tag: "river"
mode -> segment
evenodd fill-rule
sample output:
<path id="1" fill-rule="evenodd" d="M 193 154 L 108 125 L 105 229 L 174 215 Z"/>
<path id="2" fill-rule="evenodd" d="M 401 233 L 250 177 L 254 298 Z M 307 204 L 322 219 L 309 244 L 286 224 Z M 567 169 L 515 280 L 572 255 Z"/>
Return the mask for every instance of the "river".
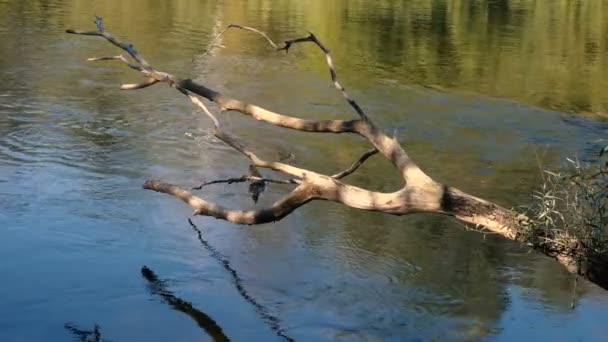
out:
<path id="1" fill-rule="evenodd" d="M 406 150 L 431 177 L 508 207 L 526 204 L 539 177 L 537 155 L 546 167 L 559 168 L 569 155 L 590 161 L 608 136 L 608 35 L 608 2 L 577 0 L 534 1 L 530 0 L 294 1 L 0 0 L 0 329 L 0 341 L 70 341 L 96 338 L 107 341 L 186 341 L 211 339 L 211 335 L 180 310 L 173 310 L 166 296 L 140 275 L 144 264 L 158 274 L 162 285 L 213 319 L 227 337 L 237 341 L 294 339 L 300 341 L 345 340 L 604 340 L 608 334 L 608 293 L 582 280 L 574 290 L 574 278 L 555 262 L 497 236 L 467 230 L 453 220 L 431 215 L 391 216 L 354 210 L 332 203 L 312 202 L 278 223 L 246 228 L 199 216 L 193 220 L 202 232 L 200 239 L 187 222 L 191 209 L 173 198 L 141 189 L 144 179 L 156 178 L 191 187 L 204 180 L 240 176 L 247 171 L 247 161 L 211 136 L 211 124 L 181 95 L 164 85 L 131 92 L 118 90 L 120 84 L 140 81 L 137 73 L 115 62 L 86 62 L 87 57 L 119 54 L 116 48 L 100 38 L 64 34 L 65 28 L 94 29 L 93 15 L 102 15 L 108 31 L 135 44 L 139 52 L 158 69 L 197 80 L 226 94 L 279 112 L 305 118 L 354 118 L 354 114 L 331 84 L 323 56 L 313 45 L 296 45 L 287 54 L 273 52 L 257 34 L 230 30 L 207 55 L 212 38 L 231 22 L 252 26 L 268 33 L 276 42 L 313 32 L 331 48 L 340 80 L 379 126 L 396 133 Z M 222 114 L 224 127 L 269 160 L 293 154 L 295 164 L 331 174 L 344 168 L 370 147 L 352 136 L 296 133 L 265 125 L 236 113 Z M 397 175 L 383 158 L 374 157 L 347 182 L 388 192 L 401 185 Z M 230 207 L 254 208 L 245 185 L 209 185 L 202 195 Z M 269 205 L 289 187 L 272 184 L 256 206 Z"/>

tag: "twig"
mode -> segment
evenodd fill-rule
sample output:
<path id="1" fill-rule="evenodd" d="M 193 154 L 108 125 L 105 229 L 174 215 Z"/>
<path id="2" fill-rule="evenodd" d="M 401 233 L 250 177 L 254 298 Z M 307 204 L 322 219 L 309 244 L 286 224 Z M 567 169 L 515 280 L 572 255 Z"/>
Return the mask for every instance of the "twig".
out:
<path id="1" fill-rule="evenodd" d="M 147 78 L 144 82 L 133 84 L 125 84 L 121 85 L 120 89 L 123 90 L 136 90 L 146 88 L 155 84 L 159 82 L 159 81 L 153 78 Z"/>
<path id="2" fill-rule="evenodd" d="M 347 169 L 346 170 L 336 174 L 335 174 L 330 177 L 337 179 L 341 179 L 351 174 L 357 170 L 367 159 L 379 152 L 378 151 L 377 148 L 373 148 L 364 153 L 360 158 Z"/>
<path id="3" fill-rule="evenodd" d="M 339 83 L 337 79 L 337 75 L 332 60 L 331 54 L 329 49 L 323 45 L 321 41 L 311 32 L 309 32 L 309 36 L 286 41 L 284 46 L 276 50 L 279 51 L 284 50 L 287 52 L 292 45 L 298 43 L 309 42 L 313 42 L 322 50 L 325 55 L 327 64 L 329 68 L 331 78 L 335 87 L 340 91 L 342 95 L 350 105 L 357 113 L 362 120 L 369 121 L 366 115 L 362 109 L 348 94 L 343 86 Z"/>
<path id="4" fill-rule="evenodd" d="M 253 32 L 258 34 L 265 38 L 272 47 L 273 49 L 277 49 L 277 45 L 269 38 L 267 34 L 261 31 L 251 27 L 234 24 L 229 24 L 226 28 L 219 33 L 212 41 L 208 49 L 200 56 L 202 57 L 206 55 L 214 48 L 216 43 L 219 39 L 222 36 L 231 28 L 236 28 Z"/>
<path id="5" fill-rule="evenodd" d="M 210 216 L 225 220 L 233 223 L 250 225 L 273 222 L 281 219 L 308 202 L 312 199 L 312 194 L 309 193 L 309 187 L 304 183 L 299 185 L 293 190 L 284 196 L 269 207 L 245 211 L 225 208 L 217 204 L 205 200 L 197 196 L 186 190 L 175 185 L 154 180 L 147 180 L 144 184 L 142 188 L 172 195 L 180 199 L 191 206 L 194 210 L 194 215 L 201 215 Z"/>
<path id="6" fill-rule="evenodd" d="M 200 190 L 204 187 L 208 185 L 224 183 L 230 184 L 237 183 L 248 182 L 259 181 L 267 183 L 288 184 L 301 184 L 301 181 L 294 179 L 284 180 L 280 180 L 267 178 L 263 178 L 251 176 L 244 175 L 240 177 L 216 180 L 207 182 L 204 182 L 199 185 L 190 189 L 195 190 Z"/>
<path id="7" fill-rule="evenodd" d="M 191 94 L 186 90 L 180 87 L 176 88 L 185 95 L 196 105 L 203 110 L 203 111 L 212 121 L 217 131 L 218 130 L 220 129 L 220 124 L 218 119 L 213 115 L 202 101 L 197 97 Z"/>

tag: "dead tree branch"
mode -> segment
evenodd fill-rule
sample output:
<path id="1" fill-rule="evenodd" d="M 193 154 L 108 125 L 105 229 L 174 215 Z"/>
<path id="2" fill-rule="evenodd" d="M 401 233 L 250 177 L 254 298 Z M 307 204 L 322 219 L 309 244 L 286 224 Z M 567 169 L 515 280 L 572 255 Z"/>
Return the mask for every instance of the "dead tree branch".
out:
<path id="1" fill-rule="evenodd" d="M 94 60 L 120 60 L 144 75 L 147 83 L 166 83 L 186 96 L 212 120 L 214 127 L 213 133 L 216 137 L 246 157 L 256 167 L 269 169 L 291 176 L 298 185 L 289 193 L 269 207 L 249 211 L 227 208 L 205 200 L 178 186 L 155 180 L 146 181 L 143 188 L 171 195 L 180 199 L 193 207 L 195 215 L 209 216 L 239 224 L 253 225 L 280 220 L 301 206 L 313 200 L 324 200 L 337 202 L 352 208 L 381 212 L 394 215 L 404 215 L 414 213 L 430 213 L 447 215 L 476 226 L 482 226 L 491 231 L 520 242 L 524 240 L 521 227 L 530 221 L 527 217 L 434 180 L 421 170 L 405 151 L 396 138 L 385 134 L 350 96 L 338 81 L 329 49 L 312 32 L 307 37 L 284 41 L 285 45 L 277 50 L 288 50 L 297 43 L 312 42 L 324 53 L 332 82 L 352 108 L 357 112 L 358 118 L 354 120 L 307 120 L 281 114 L 231 98 L 190 79 L 182 79 L 153 68 L 135 49 L 133 45 L 121 41 L 106 31 L 100 18 L 96 16 L 97 31 L 66 30 L 68 33 L 102 37 L 126 52 L 138 64 L 132 64 L 124 55 Z M 345 171 L 331 176 L 279 162 L 263 160 L 222 129 L 220 121 L 207 107 L 199 96 L 217 104 L 221 111 L 232 110 L 272 125 L 305 132 L 326 133 L 350 133 L 358 135 L 366 140 L 398 170 L 404 183 L 402 188 L 390 193 L 371 191 L 344 183 L 340 179 L 356 171 L 359 166 L 375 152 L 369 151 Z M 578 273 L 575 259 L 569 251 L 542 250 L 542 252 L 563 264 L 572 272 Z M 255 32 L 267 38 L 271 45 L 276 45 L 263 32 L 238 25 L 234 25 L 227 28 L 235 27 Z M 604 281 L 595 282 L 608 289 L 608 275 Z"/>

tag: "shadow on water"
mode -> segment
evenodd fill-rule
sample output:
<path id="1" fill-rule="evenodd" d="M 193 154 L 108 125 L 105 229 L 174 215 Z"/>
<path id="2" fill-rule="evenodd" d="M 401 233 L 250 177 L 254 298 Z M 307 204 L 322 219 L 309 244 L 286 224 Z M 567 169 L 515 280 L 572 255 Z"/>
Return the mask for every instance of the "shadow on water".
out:
<path id="1" fill-rule="evenodd" d="M 141 276 L 148 281 L 150 292 L 162 298 L 162 300 L 175 310 L 184 313 L 195 321 L 199 327 L 203 329 L 214 341 L 223 342 L 230 341 L 216 321 L 208 315 L 195 307 L 189 302 L 177 297 L 166 285 L 166 281 L 160 279 L 155 272 L 145 265 L 141 269 Z M 65 329 L 69 331 L 74 336 L 77 341 L 88 342 L 109 342 L 110 340 L 102 338 L 101 329 L 99 325 L 95 324 L 93 330 L 86 330 L 71 322 L 64 324 Z"/>
<path id="2" fill-rule="evenodd" d="M 147 266 L 143 266 L 141 269 L 141 276 L 148 281 L 150 292 L 162 298 L 164 302 L 171 306 L 174 310 L 182 312 L 191 318 L 215 341 L 230 341 L 219 324 L 210 316 L 201 310 L 193 306 L 192 303 L 176 296 L 167 286 L 165 280 L 160 279 L 156 273 Z M 197 234 L 200 242 L 210 253 L 212 257 L 220 262 L 225 270 L 229 273 L 237 290 L 242 297 L 255 308 L 256 312 L 270 325 L 271 329 L 275 331 L 277 335 L 287 341 L 294 341 L 294 339 L 286 335 L 280 325 L 280 320 L 276 317 L 270 314 L 267 309 L 254 299 L 245 289 L 241 278 L 236 271 L 222 255 L 202 237 L 202 232 L 189 218 L 189 222 Z M 100 325 L 95 324 L 93 330 L 86 330 L 71 322 L 64 325 L 65 329 L 69 331 L 78 341 L 87 342 L 110 342 L 102 337 Z"/>
<path id="3" fill-rule="evenodd" d="M 224 333 L 221 327 L 217 323 L 217 322 L 208 315 L 195 307 L 189 302 L 182 299 L 174 295 L 167 287 L 164 281 L 159 279 L 157 275 L 152 270 L 146 266 L 143 266 L 141 271 L 142 276 L 149 282 L 150 290 L 153 294 L 160 296 L 163 300 L 175 310 L 182 312 L 190 317 L 215 341 L 229 341 L 229 339 Z"/>
<path id="4" fill-rule="evenodd" d="M 280 321 L 277 317 L 269 313 L 267 309 L 250 295 L 244 287 L 242 279 L 237 272 L 231 265 L 229 261 L 216 249 L 207 242 L 204 238 L 202 232 L 193 222 L 189 217 L 188 221 L 192 228 L 196 233 L 198 239 L 202 245 L 209 253 L 211 257 L 218 261 L 231 277 L 232 282 L 240 295 L 243 299 L 253 306 L 255 310 L 279 337 L 283 338 L 287 341 L 294 341 L 294 339 L 286 335 L 285 334 Z"/>

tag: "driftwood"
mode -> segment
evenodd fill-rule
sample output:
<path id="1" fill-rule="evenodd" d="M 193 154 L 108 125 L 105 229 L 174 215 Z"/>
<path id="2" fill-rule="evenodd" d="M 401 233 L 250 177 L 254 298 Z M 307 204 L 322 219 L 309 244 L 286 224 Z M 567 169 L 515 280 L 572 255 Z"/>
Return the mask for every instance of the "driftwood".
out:
<path id="1" fill-rule="evenodd" d="M 416 213 L 427 213 L 447 215 L 469 224 L 497 233 L 511 240 L 528 243 L 524 230 L 531 223 L 526 216 L 434 180 L 419 168 L 402 147 L 396 138 L 385 134 L 350 96 L 338 80 L 329 49 L 312 33 L 305 37 L 286 41 L 280 47 L 263 32 L 246 26 L 230 25 L 220 35 L 230 28 L 241 29 L 261 34 L 276 51 L 288 51 L 293 45 L 307 42 L 315 44 L 324 53 L 333 84 L 357 114 L 356 118 L 349 120 L 307 120 L 281 114 L 231 98 L 190 79 L 182 79 L 152 67 L 135 49 L 133 45 L 123 42 L 106 31 L 100 17 L 96 17 L 97 31 L 66 30 L 67 33 L 101 37 L 128 53 L 124 55 L 88 59 L 92 61 L 107 60 L 117 60 L 142 73 L 146 79 L 141 83 L 121 85 L 121 89 L 129 90 L 145 88 L 158 83 L 166 83 L 190 99 L 213 123 L 215 136 L 248 159 L 255 168 L 269 169 L 288 176 L 295 188 L 269 207 L 246 211 L 224 207 L 197 196 L 187 189 L 157 180 L 148 180 L 143 184 L 144 189 L 165 193 L 181 199 L 194 209 L 194 215 L 210 216 L 237 224 L 250 225 L 279 221 L 301 206 L 313 200 L 324 200 L 337 202 L 352 208 L 401 215 Z M 367 140 L 374 147 L 345 171 L 330 176 L 277 161 L 264 160 L 223 130 L 219 118 L 209 110 L 202 98 L 217 104 L 221 111 L 235 111 L 272 125 L 303 132 L 356 134 Z M 403 179 L 403 187 L 390 193 L 372 191 L 345 183 L 341 179 L 356 171 L 361 164 L 377 152 L 391 162 Z M 580 267 L 575 249 L 557 250 L 543 243 L 532 247 L 564 264 L 570 272 L 582 275 L 608 290 L 608 276 L 594 274 L 587 268 Z M 262 177 L 247 179 L 243 175 L 242 181 L 254 180 L 265 182 Z"/>

